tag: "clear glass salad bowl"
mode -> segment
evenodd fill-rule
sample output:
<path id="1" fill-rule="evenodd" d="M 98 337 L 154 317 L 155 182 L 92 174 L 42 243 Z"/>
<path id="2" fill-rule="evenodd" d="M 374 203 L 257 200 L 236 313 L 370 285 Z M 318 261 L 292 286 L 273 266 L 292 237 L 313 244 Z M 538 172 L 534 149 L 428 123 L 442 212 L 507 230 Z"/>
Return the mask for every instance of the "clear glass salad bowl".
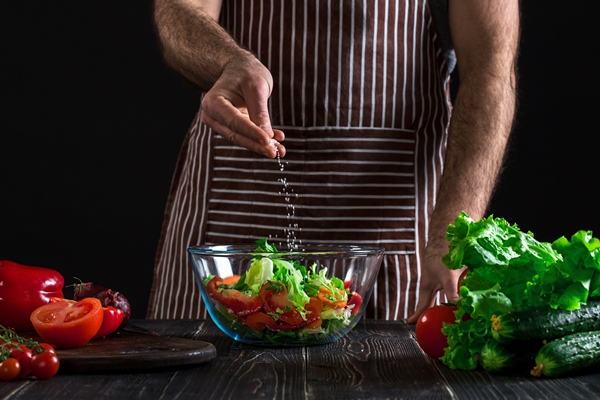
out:
<path id="1" fill-rule="evenodd" d="M 195 277 L 210 316 L 221 330 L 236 341 L 254 345 L 271 346 L 304 346 L 330 343 L 344 336 L 360 321 L 371 296 L 385 249 L 378 247 L 361 247 L 341 245 L 302 245 L 302 249 L 297 251 L 279 251 L 272 245 L 263 240 L 254 245 L 220 245 L 189 247 L 188 252 Z"/>

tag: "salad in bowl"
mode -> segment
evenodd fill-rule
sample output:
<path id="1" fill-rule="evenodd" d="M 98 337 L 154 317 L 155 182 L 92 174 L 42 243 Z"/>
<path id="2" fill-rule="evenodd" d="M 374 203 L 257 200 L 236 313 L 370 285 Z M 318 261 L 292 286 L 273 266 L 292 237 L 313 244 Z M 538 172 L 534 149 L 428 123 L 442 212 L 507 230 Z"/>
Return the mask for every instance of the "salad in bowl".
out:
<path id="1" fill-rule="evenodd" d="M 372 248 L 330 245 L 305 245 L 302 251 L 281 252 L 265 239 L 261 239 L 253 246 L 231 245 L 192 247 L 188 250 L 197 281 L 210 316 L 223 332 L 238 341 L 250 344 L 285 346 L 310 345 L 329 343 L 347 334 L 362 317 L 371 294 L 384 252 L 383 248 Z"/>

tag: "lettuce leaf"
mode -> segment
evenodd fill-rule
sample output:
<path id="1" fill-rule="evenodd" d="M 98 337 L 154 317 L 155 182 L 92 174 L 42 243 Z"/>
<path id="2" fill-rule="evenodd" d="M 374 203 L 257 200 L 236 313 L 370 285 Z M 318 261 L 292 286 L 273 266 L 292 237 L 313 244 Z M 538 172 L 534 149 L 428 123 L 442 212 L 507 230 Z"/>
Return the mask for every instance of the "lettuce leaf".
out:
<path id="1" fill-rule="evenodd" d="M 535 276 L 546 270 L 548 266 L 561 260 L 562 256 L 553 249 L 549 243 L 543 243 L 534 239 L 533 234 L 520 231 L 517 225 L 511 225 L 504 219 L 491 217 L 483 218 L 476 222 L 463 211 L 455 221 L 454 225 L 449 225 L 446 236 L 449 242 L 449 253 L 442 258 L 443 263 L 450 269 L 459 269 L 466 265 L 470 271 L 464 283 L 472 290 L 480 290 L 487 289 L 499 284 L 505 295 L 509 297 L 515 307 L 520 308 L 537 305 L 541 301 L 535 292 L 528 288 L 528 282 Z"/>
<path id="2" fill-rule="evenodd" d="M 256 295 L 264 284 L 265 283 L 273 278 L 274 274 L 273 269 L 273 261 L 268 258 L 264 257 L 262 258 L 253 260 L 253 261 L 249 269 L 246 271 L 245 276 L 244 283 L 249 286 L 253 293 Z"/>

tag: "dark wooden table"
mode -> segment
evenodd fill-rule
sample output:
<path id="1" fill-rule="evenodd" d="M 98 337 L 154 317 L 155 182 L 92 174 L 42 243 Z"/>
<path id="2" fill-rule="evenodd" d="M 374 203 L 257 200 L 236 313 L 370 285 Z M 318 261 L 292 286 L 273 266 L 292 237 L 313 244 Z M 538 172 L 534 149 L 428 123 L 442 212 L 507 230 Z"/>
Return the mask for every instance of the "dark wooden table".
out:
<path id="1" fill-rule="evenodd" d="M 469 372 L 452 370 L 425 355 L 417 345 L 412 327 L 400 322 L 364 320 L 347 336 L 331 344 L 311 347 L 277 348 L 263 348 L 237 343 L 219 331 L 212 321 L 163 321 L 135 320 L 130 323 L 166 335 L 204 341 L 214 344 L 218 353 L 214 359 L 196 366 L 112 374 L 68 374 L 62 373 L 46 381 L 39 381 L 33 378 L 17 381 L 0 383 L 0 398 L 5 399 L 160 399 L 362 399 L 422 398 L 427 399 L 600 399 L 600 369 L 594 369 L 572 376 L 550 379 L 532 377 L 525 373 L 506 375 L 492 375 L 482 371 Z"/>

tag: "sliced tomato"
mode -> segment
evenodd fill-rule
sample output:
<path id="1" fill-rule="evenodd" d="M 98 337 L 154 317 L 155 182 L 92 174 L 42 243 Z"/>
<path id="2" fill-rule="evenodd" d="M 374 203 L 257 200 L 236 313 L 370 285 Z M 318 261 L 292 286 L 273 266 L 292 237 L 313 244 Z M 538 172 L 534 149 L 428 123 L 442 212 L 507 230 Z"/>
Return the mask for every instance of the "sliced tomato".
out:
<path id="1" fill-rule="evenodd" d="M 286 287 L 281 283 L 272 283 L 268 282 L 262 286 L 259 292 L 259 296 L 262 301 L 263 310 L 267 312 L 279 315 L 278 322 L 282 322 L 291 325 L 296 326 L 301 324 L 305 321 L 294 305 L 287 299 L 288 293 Z"/>
<path id="2" fill-rule="evenodd" d="M 31 315 L 30 319 L 37 333 L 47 342 L 57 347 L 68 348 L 80 347 L 86 344 L 94 337 L 101 327 L 103 319 L 103 308 L 100 300 L 93 298 L 85 298 L 80 301 L 69 300 L 53 302 L 44 305 L 36 309 Z"/>
<path id="3" fill-rule="evenodd" d="M 247 316 L 261 310 L 262 306 L 262 302 L 260 298 L 247 295 L 237 290 L 228 288 L 223 284 L 223 280 L 219 277 L 215 277 L 206 285 L 206 289 L 209 296 L 225 306 L 231 313 L 240 316 Z"/>
<path id="4" fill-rule="evenodd" d="M 352 305 L 354 306 L 351 311 L 353 314 L 357 314 L 362 306 L 363 300 L 362 296 L 355 292 L 352 292 L 349 296 L 348 303 L 347 301 L 347 306 L 351 306 Z"/>
<path id="5" fill-rule="evenodd" d="M 272 317 L 267 314 L 263 312 L 258 312 L 249 315 L 245 320 L 245 324 L 251 329 L 257 332 L 262 332 L 265 328 L 276 329 L 276 321 Z"/>
<path id="6" fill-rule="evenodd" d="M 322 324 L 322 320 L 320 316 L 324 305 L 322 301 L 317 297 L 311 297 L 309 303 L 305 307 L 306 310 L 310 312 L 306 314 L 307 321 L 306 319 L 306 327 L 311 328 L 316 328 Z"/>

